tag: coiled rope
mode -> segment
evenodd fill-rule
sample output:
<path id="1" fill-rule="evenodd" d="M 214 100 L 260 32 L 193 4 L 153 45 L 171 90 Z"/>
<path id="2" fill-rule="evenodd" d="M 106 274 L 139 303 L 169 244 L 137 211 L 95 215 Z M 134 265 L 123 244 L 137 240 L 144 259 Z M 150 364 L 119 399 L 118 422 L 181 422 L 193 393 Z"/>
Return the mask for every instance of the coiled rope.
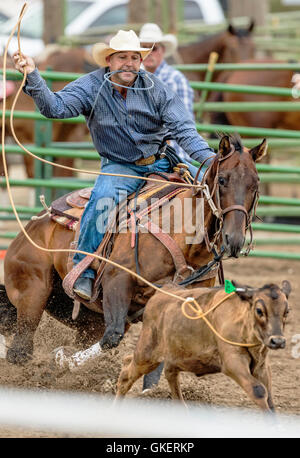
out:
<path id="1" fill-rule="evenodd" d="M 197 318 L 203 319 L 218 338 L 229 344 L 248 347 L 256 346 L 258 344 L 248 343 L 239 343 L 230 341 L 221 336 L 207 319 L 205 315 L 217 307 L 223 301 L 231 296 L 227 295 L 204 314 L 200 306 L 194 298 L 189 298 L 185 299 L 173 293 L 161 289 L 141 276 L 127 268 L 111 260 L 98 255 L 80 250 L 68 249 L 52 249 L 43 247 L 35 243 L 28 234 L 22 224 L 15 206 L 10 185 L 5 150 L 5 122 L 6 100 L 6 74 L 8 47 L 11 40 L 17 28 L 18 30 L 18 38 L 19 56 L 22 57 L 20 42 L 20 24 L 27 8 L 27 3 L 24 3 L 18 20 L 9 37 L 4 51 L 3 62 L 3 100 L 2 123 L 2 133 L 1 137 L 2 155 L 4 171 L 8 194 L 12 209 L 21 231 L 30 244 L 40 250 L 49 253 L 79 253 L 87 256 L 91 256 L 101 261 L 103 261 L 120 269 L 140 280 L 155 290 L 175 299 L 183 302 L 182 309 L 185 317 L 192 319 L 184 310 L 187 303 L 190 307 L 192 301 L 197 308 L 201 313 Z M 13 134 L 16 141 L 23 150 L 35 158 L 51 165 L 59 166 L 58 165 L 40 158 L 29 151 L 20 143 L 15 134 L 13 127 L 13 113 L 16 101 L 25 82 L 27 75 L 26 69 L 24 69 L 24 75 L 22 83 L 18 91 L 13 104 L 11 112 L 10 121 Z M 59 165 L 60 167 L 78 171 L 77 169 Z M 100 175 L 97 172 L 85 171 L 85 172 Z M 199 188 L 199 185 L 194 185 L 186 184 L 186 186 L 194 186 Z M 151 181 L 158 181 L 161 185 L 161 180 L 157 180 L 151 179 Z M 114 174 L 102 173 L 104 175 L 112 175 Z M 118 175 L 122 177 L 127 175 Z M 177 187 L 179 183 L 175 183 Z M 140 179 L 146 179 L 142 177 Z"/>

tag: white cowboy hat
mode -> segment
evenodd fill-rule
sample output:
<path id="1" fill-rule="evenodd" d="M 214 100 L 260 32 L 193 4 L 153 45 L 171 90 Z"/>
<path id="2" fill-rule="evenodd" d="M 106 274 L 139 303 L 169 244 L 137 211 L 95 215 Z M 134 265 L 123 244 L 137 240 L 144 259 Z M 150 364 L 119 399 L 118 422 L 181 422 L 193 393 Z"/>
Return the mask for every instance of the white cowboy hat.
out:
<path id="1" fill-rule="evenodd" d="M 151 44 L 156 43 L 161 43 L 165 48 L 165 57 L 172 55 L 175 51 L 177 47 L 178 43 L 177 39 L 175 35 L 169 34 L 164 35 L 158 25 L 153 23 L 148 23 L 143 25 L 140 31 L 139 37 L 140 43 L 147 43 Z"/>
<path id="2" fill-rule="evenodd" d="M 109 45 L 105 43 L 97 43 L 93 46 L 92 50 L 92 54 L 95 61 L 99 66 L 104 67 L 108 66 L 105 58 L 117 52 L 128 51 L 139 52 L 144 60 L 147 55 L 152 51 L 148 48 L 141 48 L 139 38 L 133 30 L 127 31 L 120 30 L 117 34 L 110 39 Z"/>

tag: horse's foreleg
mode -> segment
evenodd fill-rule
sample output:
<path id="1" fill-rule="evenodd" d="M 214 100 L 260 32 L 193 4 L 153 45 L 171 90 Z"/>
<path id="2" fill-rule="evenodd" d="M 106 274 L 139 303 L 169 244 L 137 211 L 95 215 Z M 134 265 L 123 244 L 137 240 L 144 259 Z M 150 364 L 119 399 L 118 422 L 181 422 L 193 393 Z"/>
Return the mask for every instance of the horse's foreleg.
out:
<path id="1" fill-rule="evenodd" d="M 101 348 L 112 348 L 117 346 L 124 336 L 126 320 L 128 311 L 133 295 L 133 279 L 128 273 L 122 273 L 112 276 L 106 275 L 102 283 L 103 289 L 103 308 L 106 328 L 103 336 L 100 342 Z"/>

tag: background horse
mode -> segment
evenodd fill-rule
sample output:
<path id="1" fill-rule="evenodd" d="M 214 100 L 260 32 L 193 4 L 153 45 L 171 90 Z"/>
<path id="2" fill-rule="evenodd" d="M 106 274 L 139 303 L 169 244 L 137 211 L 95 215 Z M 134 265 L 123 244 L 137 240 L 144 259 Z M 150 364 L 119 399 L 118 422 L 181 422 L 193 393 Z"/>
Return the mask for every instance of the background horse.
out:
<path id="1" fill-rule="evenodd" d="M 7 251 L 4 263 L 4 277 L 6 293 L 2 287 L 2 295 L 7 294 L 7 307 L 1 307 L 0 332 L 8 332 L 15 324 L 15 315 L 11 303 L 17 308 L 17 330 L 10 348 L 7 353 L 7 360 L 13 363 L 22 363 L 27 361 L 33 353 L 33 339 L 44 309 L 61 321 L 70 324 L 72 311 L 72 301 L 62 292 L 61 281 L 67 274 L 68 253 L 53 253 L 42 251 L 34 247 L 21 232 L 13 241 Z M 238 257 L 245 241 L 245 235 L 249 220 L 257 195 L 259 180 L 255 164 L 266 153 L 266 140 L 251 150 L 244 148 L 238 138 L 230 142 L 229 136 L 223 136 L 219 145 L 219 152 L 206 174 L 205 182 L 210 190 L 222 220 L 219 233 L 219 246 L 223 245 L 229 257 Z M 79 320 L 72 323 L 81 333 L 84 326 L 89 338 L 100 341 L 102 348 L 110 348 L 118 345 L 126 331 L 126 318 L 130 309 L 136 311 L 135 297 L 139 296 L 146 303 L 155 290 L 121 269 L 106 265 L 101 282 L 102 294 L 98 307 L 99 311 L 97 321 L 90 325 L 94 320 L 86 321 L 79 316 Z M 176 271 L 173 259 L 166 247 L 149 232 L 141 232 L 139 236 L 138 254 L 141 275 L 150 282 L 159 283 L 172 279 Z M 49 249 L 69 248 L 75 233 L 67 230 L 47 217 L 38 220 L 30 221 L 26 227 L 28 234 L 39 246 Z M 186 263 L 194 269 L 207 264 L 213 257 L 212 251 L 208 251 L 206 239 L 193 244 L 187 241 L 185 219 L 182 215 L 182 232 L 175 231 L 174 226 L 175 222 L 171 223 L 170 235 L 183 253 Z M 131 231 L 116 234 L 110 259 L 134 272 L 136 271 L 135 252 L 131 247 Z M 216 217 L 205 199 L 204 204 L 204 223 L 207 239 L 212 240 L 216 231 Z M 202 196 L 192 188 L 186 189 L 177 196 L 182 205 L 187 198 L 192 204 L 192 216 L 196 212 L 198 200 Z M 215 277 L 198 283 L 203 286 L 214 285 Z M 83 307 L 85 314 L 98 315 Z M 197 237 L 197 229 L 194 227 L 192 236 Z M 6 317 L 9 312 L 12 319 L 10 324 Z M 167 204 L 172 208 L 172 201 Z"/>
<path id="2" fill-rule="evenodd" d="M 211 123 L 217 124 L 276 129 L 285 129 L 298 130 L 300 123 L 300 111 L 283 112 L 281 111 L 253 111 L 237 112 L 234 111 L 230 112 L 214 112 L 205 114 Z M 287 88 L 292 86 L 291 82 L 294 70 L 270 70 L 248 71 L 237 71 L 230 72 L 223 72 L 219 75 L 218 82 L 236 85 L 246 85 L 278 87 L 282 87 Z M 288 101 L 298 103 L 300 102 L 291 97 L 253 94 L 226 92 L 212 92 L 209 97 L 209 101 L 228 102 L 277 102 Z M 256 63 L 277 64 L 282 62 L 277 60 L 269 59 L 260 60 L 256 59 L 246 61 L 249 63 Z M 261 185 L 261 190 L 265 195 L 270 195 L 270 185 L 266 183 Z M 262 162 L 266 163 L 270 163 L 270 156 L 268 153 Z"/>
<path id="3" fill-rule="evenodd" d="M 210 118 L 213 123 L 220 123 L 241 126 L 281 129 L 289 129 L 298 130 L 300 121 L 300 111 L 288 112 L 248 111 L 246 112 L 236 112 L 212 113 Z M 223 72 L 220 76 L 218 80 L 228 84 L 281 87 L 293 87 L 291 82 L 294 70 L 270 70 L 248 71 L 237 71 L 230 72 Z M 291 98 L 280 96 L 225 92 L 212 94 L 210 100 L 229 102 L 269 102 L 292 101 L 299 104 L 299 101 Z M 277 64 L 283 62 L 270 59 L 261 60 L 253 59 L 246 62 L 249 63 L 256 63 Z"/>
<path id="4" fill-rule="evenodd" d="M 252 22 L 247 29 L 238 29 L 230 24 L 226 30 L 222 32 L 197 42 L 178 47 L 178 52 L 183 64 L 189 64 L 208 63 L 211 52 L 215 52 L 219 55 L 217 63 L 236 63 L 248 59 L 254 58 L 255 49 L 255 45 L 252 37 L 254 28 L 254 22 Z M 186 76 L 191 80 L 196 81 L 203 80 L 204 74 L 203 72 L 186 72 Z M 214 72 L 214 79 L 216 78 L 218 73 Z"/>

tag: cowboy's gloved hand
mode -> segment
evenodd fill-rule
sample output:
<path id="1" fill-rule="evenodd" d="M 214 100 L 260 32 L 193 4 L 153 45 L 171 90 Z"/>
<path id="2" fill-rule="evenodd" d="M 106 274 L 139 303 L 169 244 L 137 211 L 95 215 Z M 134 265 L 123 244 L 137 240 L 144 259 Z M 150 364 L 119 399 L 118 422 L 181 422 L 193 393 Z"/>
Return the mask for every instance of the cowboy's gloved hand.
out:
<path id="1" fill-rule="evenodd" d="M 27 74 L 28 74 L 34 71 L 36 67 L 35 64 L 34 60 L 30 57 L 23 55 L 23 54 L 20 56 L 18 51 L 13 54 L 13 58 L 16 70 L 24 74 L 24 73 L 26 69 Z"/>

